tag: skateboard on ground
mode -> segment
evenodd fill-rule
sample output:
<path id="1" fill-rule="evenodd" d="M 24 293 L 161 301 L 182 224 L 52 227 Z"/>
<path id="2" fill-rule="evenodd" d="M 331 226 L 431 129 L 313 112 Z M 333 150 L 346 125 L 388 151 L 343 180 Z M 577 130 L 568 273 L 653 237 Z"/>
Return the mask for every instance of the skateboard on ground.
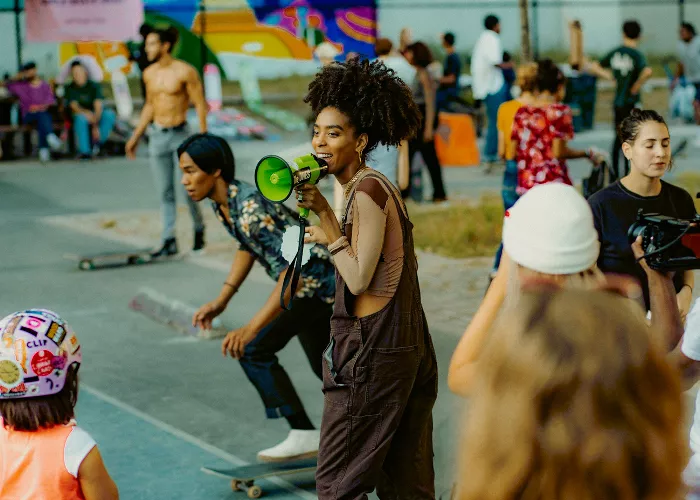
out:
<path id="1" fill-rule="evenodd" d="M 87 255 L 77 255 L 71 254 L 65 255 L 65 258 L 78 261 L 80 270 L 93 270 L 103 268 L 112 268 L 160 262 L 166 262 L 184 258 L 185 254 L 180 253 L 170 256 L 153 258 L 152 254 L 154 250 L 152 249 L 142 249 L 120 252 L 109 252 Z"/>
<path id="2" fill-rule="evenodd" d="M 73 260 L 77 260 L 79 269 L 84 270 L 94 270 L 100 268 L 118 267 L 142 264 L 148 263 L 154 260 L 151 255 L 153 249 L 134 250 L 121 252 L 109 252 L 87 255 L 66 255 L 65 257 Z"/>
<path id="3" fill-rule="evenodd" d="M 265 463 L 255 464 L 228 469 L 218 469 L 203 467 L 202 471 L 208 474 L 231 479 L 231 487 L 233 491 L 246 491 L 249 498 L 253 499 L 260 498 L 263 494 L 262 488 L 258 485 L 254 484 L 256 480 L 274 476 L 282 476 L 314 471 L 317 467 L 317 458 L 286 462 L 270 463 Z"/>

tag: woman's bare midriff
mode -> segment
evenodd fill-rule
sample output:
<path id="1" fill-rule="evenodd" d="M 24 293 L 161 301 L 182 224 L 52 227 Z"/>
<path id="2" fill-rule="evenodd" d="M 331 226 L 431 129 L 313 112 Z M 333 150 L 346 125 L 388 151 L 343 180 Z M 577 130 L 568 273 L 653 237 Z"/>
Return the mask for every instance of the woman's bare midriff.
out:
<path id="1" fill-rule="evenodd" d="M 353 315 L 359 318 L 365 317 L 375 313 L 382 309 L 391 301 L 391 297 L 387 297 L 377 296 L 366 293 L 356 297 L 354 308 Z"/>

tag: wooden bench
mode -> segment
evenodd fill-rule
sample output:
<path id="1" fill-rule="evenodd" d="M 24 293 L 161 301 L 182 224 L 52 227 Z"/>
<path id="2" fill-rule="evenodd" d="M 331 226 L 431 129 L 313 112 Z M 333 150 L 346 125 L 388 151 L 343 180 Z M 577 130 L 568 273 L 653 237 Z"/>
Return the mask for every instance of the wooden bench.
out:
<path id="1" fill-rule="evenodd" d="M 33 125 L 23 124 L 16 125 L 6 124 L 0 124 L 0 133 L 7 134 L 2 141 L 3 145 L 3 149 L 6 153 L 14 151 L 14 142 L 10 143 L 14 138 L 14 134 L 19 133 L 23 133 L 23 152 L 26 157 L 31 156 L 33 148 L 32 145 L 32 132 L 37 128 Z M 64 129 L 64 124 L 59 122 L 53 121 L 53 130 L 56 132 L 60 132 Z M 10 153 L 10 157 L 14 156 L 14 154 Z"/>

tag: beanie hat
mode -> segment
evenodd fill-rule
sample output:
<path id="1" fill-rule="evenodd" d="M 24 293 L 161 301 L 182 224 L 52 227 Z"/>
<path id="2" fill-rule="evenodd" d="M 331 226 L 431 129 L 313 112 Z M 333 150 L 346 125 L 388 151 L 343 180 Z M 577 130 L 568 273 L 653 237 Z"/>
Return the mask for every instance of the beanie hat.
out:
<path id="1" fill-rule="evenodd" d="M 561 183 L 549 183 L 536 186 L 525 193 L 505 215 L 503 230 L 503 241 L 504 249 L 515 263 L 541 273 L 556 275 L 573 274 L 590 269 L 596 262 L 599 255 L 600 245 L 591 210 L 585 199 L 571 186 Z"/>

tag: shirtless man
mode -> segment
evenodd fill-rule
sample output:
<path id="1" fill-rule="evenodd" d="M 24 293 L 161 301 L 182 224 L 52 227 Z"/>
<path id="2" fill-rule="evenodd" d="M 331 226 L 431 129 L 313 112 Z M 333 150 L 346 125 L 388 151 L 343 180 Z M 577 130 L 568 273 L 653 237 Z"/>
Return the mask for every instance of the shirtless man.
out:
<path id="1" fill-rule="evenodd" d="M 156 185 L 160 193 L 163 229 L 161 248 L 153 253 L 154 257 L 170 256 L 178 252 L 175 229 L 176 216 L 175 169 L 179 170 L 176 155 L 177 147 L 192 134 L 187 125 L 186 115 L 191 101 L 195 105 L 202 133 L 207 131 L 207 107 L 201 81 L 197 72 L 191 65 L 172 57 L 171 52 L 178 39 L 178 31 L 173 27 L 165 29 L 157 29 L 147 35 L 145 42 L 145 50 L 150 64 L 142 74 L 146 90 L 146 100 L 138 125 L 126 145 L 126 154 L 129 159 L 134 159 L 138 142 L 148 128 L 150 164 Z M 197 204 L 186 196 L 190 212 L 194 222 L 195 233 L 193 251 L 201 250 L 204 246 L 204 224 L 201 212 Z"/>

